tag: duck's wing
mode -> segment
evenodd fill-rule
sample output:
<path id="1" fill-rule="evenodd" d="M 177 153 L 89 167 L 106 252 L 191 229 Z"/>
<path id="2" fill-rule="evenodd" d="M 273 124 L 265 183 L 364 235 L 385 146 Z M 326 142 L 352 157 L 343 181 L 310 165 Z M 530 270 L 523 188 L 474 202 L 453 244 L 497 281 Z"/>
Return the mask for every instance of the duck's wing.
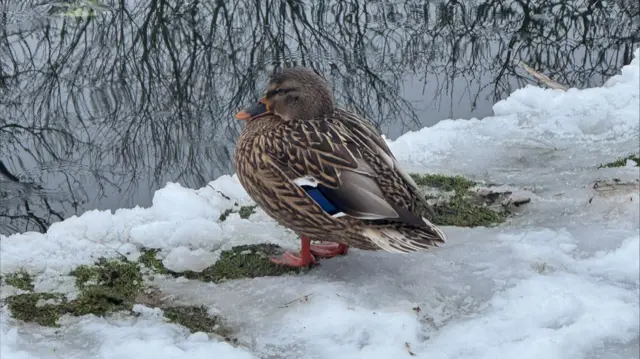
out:
<path id="1" fill-rule="evenodd" d="M 354 133 L 356 135 L 370 140 L 385 153 L 395 159 L 395 157 L 388 146 L 386 142 L 372 123 L 352 112 L 341 109 L 336 109 L 335 112 L 334 117 L 340 118 Z"/>
<path id="2" fill-rule="evenodd" d="M 402 168 L 385 141 L 377 130 L 372 124 L 361 117 L 351 112 L 344 110 L 336 109 L 336 117 L 340 117 L 351 130 L 353 134 L 366 143 L 389 167 L 400 175 L 413 194 L 432 215 L 434 214 L 432 209 L 421 192 L 418 186 L 411 176 Z"/>
<path id="3" fill-rule="evenodd" d="M 383 192 L 375 179 L 377 175 L 371 165 L 364 158 L 363 151 L 379 151 L 375 148 L 371 148 L 354 134 L 343 121 L 332 119 L 304 121 L 291 121 L 271 138 L 266 149 L 272 163 L 292 181 L 304 189 L 321 207 L 326 200 L 336 209 L 334 215 L 344 215 L 367 220 L 394 220 L 423 227 L 426 223 L 419 217 L 407 210 L 387 201 Z"/>

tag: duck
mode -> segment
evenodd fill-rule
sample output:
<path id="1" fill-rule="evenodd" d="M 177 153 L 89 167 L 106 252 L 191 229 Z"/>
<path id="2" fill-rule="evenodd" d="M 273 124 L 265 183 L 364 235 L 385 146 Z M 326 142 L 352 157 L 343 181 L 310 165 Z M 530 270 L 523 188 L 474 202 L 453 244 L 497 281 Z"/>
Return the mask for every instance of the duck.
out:
<path id="1" fill-rule="evenodd" d="M 428 250 L 446 242 L 445 233 L 423 215 L 432 212 L 414 180 L 402 168 L 383 137 L 369 121 L 355 113 L 338 107 L 328 82 L 319 74 L 307 67 L 292 67 L 279 70 L 271 76 L 263 96 L 258 101 L 236 113 L 235 118 L 245 123 L 236 143 L 234 158 L 239 181 L 253 201 L 270 217 L 299 236 L 301 244 L 299 253 L 289 252 L 270 258 L 271 262 L 290 267 L 307 267 L 318 263 L 316 258 L 329 258 L 347 254 L 350 247 L 364 250 L 406 253 Z"/>

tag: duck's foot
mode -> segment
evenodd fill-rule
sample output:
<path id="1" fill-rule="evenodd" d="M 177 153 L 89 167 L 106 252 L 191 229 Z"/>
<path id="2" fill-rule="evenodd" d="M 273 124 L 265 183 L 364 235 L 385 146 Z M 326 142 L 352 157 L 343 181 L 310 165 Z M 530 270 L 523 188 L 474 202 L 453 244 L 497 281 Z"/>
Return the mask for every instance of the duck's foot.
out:
<path id="1" fill-rule="evenodd" d="M 270 261 L 276 264 L 283 265 L 291 267 L 307 267 L 313 264 L 317 264 L 315 257 L 311 254 L 310 249 L 310 240 L 305 237 L 301 237 L 301 250 L 299 255 L 289 252 L 284 253 L 281 257 L 270 258 Z"/>
<path id="2" fill-rule="evenodd" d="M 326 258 L 331 258 L 340 255 L 346 255 L 348 251 L 349 246 L 344 244 L 338 243 L 326 243 L 324 244 L 310 245 L 310 250 L 311 254 L 319 257 Z"/>
<path id="3" fill-rule="evenodd" d="M 310 254 L 310 258 L 308 258 L 303 255 L 298 255 L 294 253 L 290 252 L 286 252 L 280 257 L 270 258 L 270 261 L 276 264 L 281 265 L 292 267 L 307 267 L 313 264 L 317 264 L 316 259 Z"/>

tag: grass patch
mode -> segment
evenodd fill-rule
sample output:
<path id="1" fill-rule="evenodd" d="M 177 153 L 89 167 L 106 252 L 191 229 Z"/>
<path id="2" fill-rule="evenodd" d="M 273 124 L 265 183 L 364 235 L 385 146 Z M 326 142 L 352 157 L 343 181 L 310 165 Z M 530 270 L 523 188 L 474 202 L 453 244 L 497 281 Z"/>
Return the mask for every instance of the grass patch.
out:
<path id="1" fill-rule="evenodd" d="M 432 221 L 438 225 L 447 225 L 465 227 L 490 226 L 504 222 L 509 214 L 507 210 L 495 210 L 485 205 L 473 203 L 471 199 L 463 194 L 457 193 L 449 199 L 447 203 L 435 205 L 433 208 L 435 215 Z"/>
<path id="2" fill-rule="evenodd" d="M 476 183 L 461 176 L 448 176 L 433 174 L 410 174 L 418 186 L 423 187 L 429 187 L 441 190 L 447 192 L 451 191 L 462 192 L 466 191 L 477 184 Z"/>
<path id="3" fill-rule="evenodd" d="M 510 213 L 503 208 L 490 206 L 491 200 L 477 195 L 470 189 L 478 184 L 461 176 L 448 176 L 436 174 L 410 174 L 418 186 L 436 193 L 424 196 L 429 200 L 436 200 L 432 207 L 434 214 L 429 218 L 435 225 L 446 225 L 466 227 L 491 226 L 504 222 Z"/>
<path id="4" fill-rule="evenodd" d="M 214 315 L 209 315 L 206 307 L 202 306 L 172 306 L 164 309 L 164 316 L 172 322 L 188 328 L 191 333 L 200 332 L 207 332 L 217 334 L 228 340 L 232 340 L 231 337 L 232 332 L 224 323 L 221 317 Z"/>
<path id="5" fill-rule="evenodd" d="M 13 317 L 26 322 L 33 322 L 45 326 L 54 327 L 58 326 L 57 322 L 61 315 L 65 314 L 67 310 L 63 295 L 56 293 L 28 293 L 24 294 L 20 294 L 8 297 L 6 300 Z M 54 303 L 48 303 L 44 301 L 54 301 Z M 54 304 L 62 301 L 62 304 Z"/>
<path id="6" fill-rule="evenodd" d="M 28 273 L 24 270 L 20 270 L 19 272 L 7 274 L 5 278 L 5 283 L 12 286 L 22 290 L 29 291 L 34 291 L 33 277 Z"/>
<path id="7" fill-rule="evenodd" d="M 115 260 L 108 261 L 102 260 L 95 265 L 81 265 L 69 274 L 76 277 L 76 283 L 79 293 L 76 299 L 69 301 L 60 293 L 30 293 L 11 296 L 6 299 L 13 316 L 18 319 L 43 325 L 57 327 L 57 321 L 63 315 L 67 314 L 78 316 L 92 314 L 100 316 L 123 310 L 132 310 L 135 298 L 142 289 L 142 277 L 138 263 Z M 50 303 L 53 299 L 56 303 Z"/>
<path id="8" fill-rule="evenodd" d="M 141 263 L 146 267 L 156 273 L 165 274 L 170 273 L 163 264 L 161 259 L 157 258 L 157 253 L 160 251 L 156 249 L 144 249 L 140 252 L 142 253 L 138 260 Z"/>
<path id="9" fill-rule="evenodd" d="M 245 278 L 252 278 L 266 276 L 279 276 L 285 274 L 301 272 L 303 269 L 280 266 L 270 262 L 269 256 L 278 254 L 282 252 L 282 248 L 274 244 L 262 243 L 253 245 L 241 245 L 222 252 L 219 260 L 213 265 L 200 272 L 187 271 L 182 273 L 186 278 L 195 279 L 206 282 L 220 282 L 226 280 Z"/>
<path id="10" fill-rule="evenodd" d="M 93 266 L 81 265 L 70 274 L 76 277 L 76 286 L 80 289 L 80 294 L 75 302 L 73 315 L 82 315 L 89 314 L 102 315 L 122 310 L 130 310 L 135 302 L 135 298 L 143 287 L 143 281 L 138 263 L 114 260 L 108 261 L 104 260 Z"/>
<path id="11" fill-rule="evenodd" d="M 138 261 L 155 273 L 166 274 L 176 277 L 184 276 L 189 279 L 199 280 L 207 282 L 214 282 L 218 283 L 227 280 L 246 278 L 252 278 L 266 276 L 277 276 L 292 273 L 297 273 L 303 270 L 276 265 L 269 260 L 270 256 L 277 255 L 283 252 L 283 249 L 278 245 L 266 243 L 243 245 L 233 247 L 220 253 L 220 258 L 216 263 L 200 272 L 191 271 L 177 272 L 167 269 L 157 257 L 157 250 L 143 250 L 141 255 Z"/>
<path id="12" fill-rule="evenodd" d="M 121 311 L 132 311 L 134 304 L 139 303 L 149 306 L 161 308 L 169 321 L 185 326 L 192 332 L 200 331 L 218 334 L 228 340 L 236 340 L 231 338 L 232 332 L 224 323 L 220 316 L 209 315 L 206 307 L 196 306 L 173 305 L 158 300 L 154 304 L 145 300 L 150 296 L 145 292 L 148 288 L 144 285 L 139 263 L 120 260 L 100 260 L 94 265 L 80 265 L 69 274 L 76 277 L 76 285 L 79 292 L 75 300 L 68 300 L 62 293 L 29 293 L 10 296 L 6 300 L 13 317 L 22 321 L 36 323 L 44 326 L 59 327 L 58 320 L 64 315 L 80 316 L 90 314 L 102 316 Z M 149 250 L 144 252 L 139 261 L 153 270 L 167 270 L 155 256 L 157 251 Z M 13 276 L 21 279 L 20 283 L 24 283 L 24 273 Z M 219 269 L 213 272 L 219 276 L 224 274 Z M 240 272 L 234 272 L 237 276 Z"/>
<path id="13" fill-rule="evenodd" d="M 636 167 L 640 166 L 640 155 L 638 154 L 632 154 L 626 157 L 618 158 L 612 162 L 607 163 L 603 164 L 600 164 L 598 168 L 607 168 L 622 167 L 626 166 L 626 165 L 627 160 L 632 160 L 636 162 Z"/>
<path id="14" fill-rule="evenodd" d="M 238 212 L 241 218 L 246 219 L 250 217 L 250 215 L 255 213 L 256 206 L 254 205 L 252 206 L 241 206 Z"/>
<path id="15" fill-rule="evenodd" d="M 130 262 L 123 259 L 99 260 L 95 265 L 80 265 L 69 274 L 74 276 L 78 294 L 75 299 L 69 300 L 61 293 L 29 293 L 10 296 L 6 300 L 13 317 L 22 321 L 37 323 L 44 326 L 59 327 L 58 320 L 64 315 L 80 316 L 90 314 L 103 316 L 122 311 L 132 311 L 134 304 L 138 303 L 163 309 L 166 318 L 173 322 L 184 326 L 193 332 L 201 331 L 215 333 L 231 341 L 232 332 L 224 323 L 221 317 L 207 314 L 207 308 L 198 306 L 175 306 L 160 300 L 153 302 L 148 301 L 147 287 L 144 283 L 141 270 L 143 266 L 155 273 L 164 273 L 174 276 L 183 276 L 208 282 L 219 282 L 230 279 L 272 276 L 299 272 L 304 269 L 291 268 L 275 265 L 269 261 L 269 256 L 280 254 L 283 248 L 273 244 L 241 245 L 221 253 L 220 260 L 202 272 L 192 272 L 176 273 L 168 270 L 157 257 L 157 250 L 143 250 L 137 262 Z M 32 278 L 26 272 L 23 271 L 5 276 L 6 282 L 22 289 L 28 288 L 33 291 Z"/>

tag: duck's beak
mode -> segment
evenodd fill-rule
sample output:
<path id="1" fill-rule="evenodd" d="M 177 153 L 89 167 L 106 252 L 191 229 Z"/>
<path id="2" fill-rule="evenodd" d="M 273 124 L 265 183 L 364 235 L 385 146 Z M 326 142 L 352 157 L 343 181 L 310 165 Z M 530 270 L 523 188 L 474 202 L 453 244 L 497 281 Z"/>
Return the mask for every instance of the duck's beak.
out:
<path id="1" fill-rule="evenodd" d="M 266 115 L 272 114 L 267 103 L 263 97 L 255 104 L 236 113 L 235 117 L 240 120 L 247 120 Z"/>

